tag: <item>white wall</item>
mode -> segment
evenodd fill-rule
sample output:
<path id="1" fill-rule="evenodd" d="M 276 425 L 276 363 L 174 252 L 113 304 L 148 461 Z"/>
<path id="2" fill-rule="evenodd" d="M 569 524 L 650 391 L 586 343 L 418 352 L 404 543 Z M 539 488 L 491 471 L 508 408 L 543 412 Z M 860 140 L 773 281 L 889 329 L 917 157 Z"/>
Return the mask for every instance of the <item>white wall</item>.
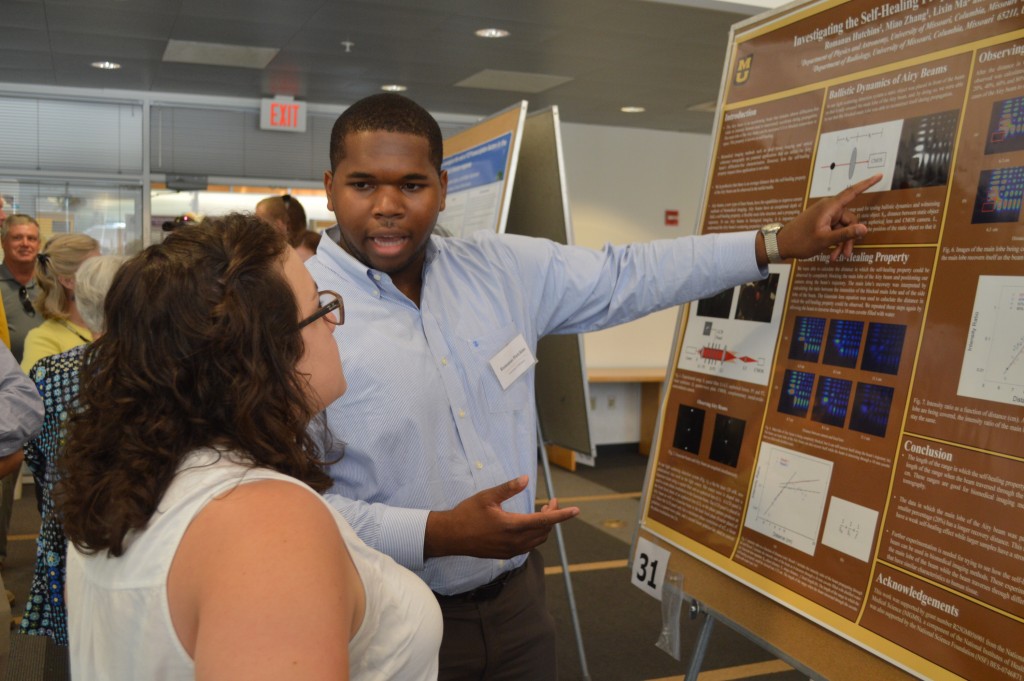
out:
<path id="1" fill-rule="evenodd" d="M 693 234 L 703 193 L 711 136 L 705 135 L 562 123 L 562 134 L 568 190 L 576 244 L 600 249 L 605 243 L 622 244 Z M 655 368 L 664 371 L 669 361 L 679 308 L 672 308 L 615 328 L 584 335 L 586 366 L 593 368 Z M 596 444 L 626 443 L 639 441 L 639 387 L 635 384 L 591 384 L 591 429 Z M 679 210 L 679 227 L 664 226 L 665 210 Z"/>
<path id="2" fill-rule="evenodd" d="M 606 243 L 623 244 L 693 234 L 704 185 L 711 136 L 704 135 L 562 123 L 562 129 L 567 181 L 576 244 L 598 248 Z M 670 309 L 619 327 L 585 335 L 587 365 L 593 367 L 664 368 L 668 362 L 678 309 Z M 664 227 L 665 210 L 679 210 L 679 227 Z"/>

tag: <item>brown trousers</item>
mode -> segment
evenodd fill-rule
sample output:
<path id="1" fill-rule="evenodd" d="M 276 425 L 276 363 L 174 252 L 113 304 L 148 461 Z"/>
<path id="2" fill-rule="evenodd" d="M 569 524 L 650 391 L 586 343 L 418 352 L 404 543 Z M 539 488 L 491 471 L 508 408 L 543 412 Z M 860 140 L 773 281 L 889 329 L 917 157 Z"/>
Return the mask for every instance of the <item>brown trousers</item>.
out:
<path id="1" fill-rule="evenodd" d="M 557 681 L 557 670 L 555 648 L 555 622 L 546 607 L 543 560 L 538 552 L 532 550 L 524 569 L 506 582 L 500 594 L 492 600 L 473 602 L 459 602 L 441 601 L 444 629 L 440 653 L 439 681 Z"/>

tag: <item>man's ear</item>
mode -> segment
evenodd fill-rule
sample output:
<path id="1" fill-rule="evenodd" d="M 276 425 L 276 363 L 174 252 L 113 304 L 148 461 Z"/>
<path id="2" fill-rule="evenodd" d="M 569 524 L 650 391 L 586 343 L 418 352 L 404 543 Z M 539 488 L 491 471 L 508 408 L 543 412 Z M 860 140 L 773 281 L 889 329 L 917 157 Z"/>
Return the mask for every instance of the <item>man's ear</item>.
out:
<path id="1" fill-rule="evenodd" d="M 441 197 L 439 212 L 445 209 L 446 196 L 448 180 L 447 170 L 442 170 L 439 177 L 440 185 L 440 199 Z"/>
<path id="2" fill-rule="evenodd" d="M 332 211 L 334 210 L 333 205 L 332 193 L 333 181 L 333 171 L 324 171 L 324 186 L 327 199 L 327 208 Z"/>

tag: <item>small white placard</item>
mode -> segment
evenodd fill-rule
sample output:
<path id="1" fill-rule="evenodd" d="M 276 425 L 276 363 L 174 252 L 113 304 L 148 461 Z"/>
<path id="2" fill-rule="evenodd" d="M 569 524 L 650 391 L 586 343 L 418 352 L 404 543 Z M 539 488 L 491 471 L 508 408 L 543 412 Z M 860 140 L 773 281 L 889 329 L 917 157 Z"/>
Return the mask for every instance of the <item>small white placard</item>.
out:
<path id="1" fill-rule="evenodd" d="M 660 601 L 662 600 L 662 590 L 665 574 L 669 566 L 670 554 L 668 550 L 661 547 L 644 538 L 638 538 L 636 551 L 634 555 L 631 578 L 632 583 L 643 591 Z"/>
<path id="2" fill-rule="evenodd" d="M 511 384 L 537 362 L 531 351 L 527 345 L 522 334 L 518 334 L 515 338 L 493 356 L 489 361 L 492 368 L 501 385 L 503 390 L 507 390 Z"/>

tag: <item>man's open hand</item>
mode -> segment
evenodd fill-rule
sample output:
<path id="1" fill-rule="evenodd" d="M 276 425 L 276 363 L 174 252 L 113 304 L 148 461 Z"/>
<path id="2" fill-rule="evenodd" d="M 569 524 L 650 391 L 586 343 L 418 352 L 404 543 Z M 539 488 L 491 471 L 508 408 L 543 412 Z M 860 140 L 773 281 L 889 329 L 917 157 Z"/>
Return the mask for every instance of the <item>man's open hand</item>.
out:
<path id="1" fill-rule="evenodd" d="M 506 559 L 526 553 L 544 542 L 554 526 L 579 514 L 579 509 L 575 507 L 561 509 L 554 498 L 538 512 L 525 514 L 510 513 L 503 510 L 501 504 L 526 489 L 529 477 L 525 475 L 480 492 L 466 499 L 449 511 L 431 512 L 428 517 L 424 545 L 424 558 L 454 555 Z"/>

